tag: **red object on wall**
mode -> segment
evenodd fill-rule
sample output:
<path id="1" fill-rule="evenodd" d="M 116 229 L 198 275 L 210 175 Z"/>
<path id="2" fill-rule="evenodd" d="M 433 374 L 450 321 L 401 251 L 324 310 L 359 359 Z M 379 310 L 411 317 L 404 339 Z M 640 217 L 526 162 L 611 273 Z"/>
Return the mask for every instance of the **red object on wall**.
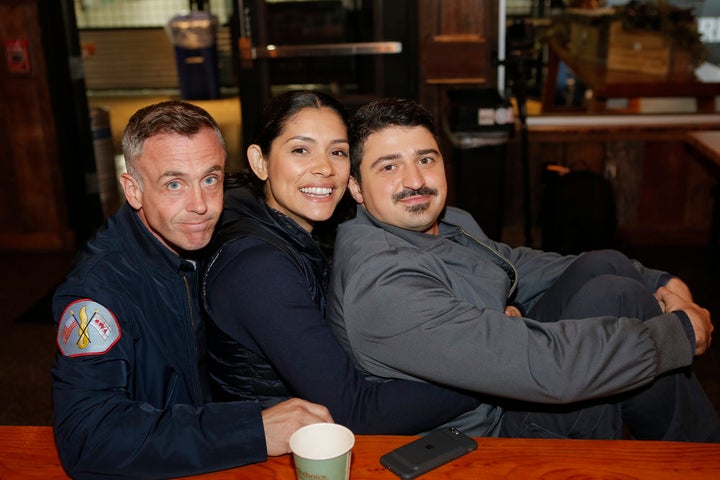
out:
<path id="1" fill-rule="evenodd" d="M 8 40 L 4 42 L 7 69 L 9 73 L 18 74 L 25 74 L 30 73 L 31 69 L 29 45 L 29 41 L 26 39 L 18 39 L 14 40 Z"/>

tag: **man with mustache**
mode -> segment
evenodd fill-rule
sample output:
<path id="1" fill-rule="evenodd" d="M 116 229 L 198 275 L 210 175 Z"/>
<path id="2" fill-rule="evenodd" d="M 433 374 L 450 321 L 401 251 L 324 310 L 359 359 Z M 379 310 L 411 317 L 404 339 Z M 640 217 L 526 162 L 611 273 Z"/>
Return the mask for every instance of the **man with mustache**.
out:
<path id="1" fill-rule="evenodd" d="M 376 377 L 415 379 L 472 392 L 484 398 L 481 407 L 453 421 L 452 425 L 476 436 L 592 438 L 622 438 L 624 425 L 634 438 L 688 441 L 720 441 L 720 421 L 690 368 L 693 356 L 707 351 L 713 328 L 708 311 L 694 303 L 688 285 L 670 274 L 647 268 L 616 251 L 603 250 L 570 257 L 523 247 L 515 248 L 489 239 L 468 213 L 445 205 L 447 186 L 436 126 L 427 111 L 412 100 L 384 99 L 365 105 L 356 112 L 350 124 L 351 174 L 349 189 L 358 206 L 356 217 L 338 227 L 327 315 L 341 341 L 360 367 Z"/>

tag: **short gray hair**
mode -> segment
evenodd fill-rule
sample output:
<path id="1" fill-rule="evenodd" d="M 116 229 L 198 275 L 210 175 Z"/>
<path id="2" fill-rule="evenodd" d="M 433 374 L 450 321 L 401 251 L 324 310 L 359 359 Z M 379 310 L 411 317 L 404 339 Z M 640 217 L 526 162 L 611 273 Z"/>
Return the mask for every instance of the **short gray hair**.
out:
<path id="1" fill-rule="evenodd" d="M 205 128 L 212 128 L 227 157 L 227 150 L 225 142 L 219 127 L 214 119 L 207 111 L 200 107 L 184 101 L 170 100 L 143 107 L 131 116 L 124 131 L 121 142 L 122 150 L 125 159 L 127 172 L 136 179 L 142 188 L 141 180 L 137 174 L 136 165 L 136 160 L 142 156 L 145 141 L 155 136 L 163 134 L 174 134 L 188 137 L 192 137 Z"/>

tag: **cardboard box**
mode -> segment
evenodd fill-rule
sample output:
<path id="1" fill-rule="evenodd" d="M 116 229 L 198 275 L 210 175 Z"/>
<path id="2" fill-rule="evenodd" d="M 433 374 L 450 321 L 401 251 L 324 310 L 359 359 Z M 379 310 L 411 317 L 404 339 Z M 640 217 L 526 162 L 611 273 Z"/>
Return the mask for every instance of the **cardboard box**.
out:
<path id="1" fill-rule="evenodd" d="M 612 9 L 580 10 L 576 9 L 569 12 L 570 26 L 570 42 L 568 47 L 571 54 L 581 60 L 604 64 L 608 70 L 635 72 L 652 75 L 665 76 L 677 69 L 687 68 L 687 52 L 674 51 L 667 38 L 660 33 L 644 30 L 625 30 Z M 676 56 L 683 61 L 675 61 Z"/>
<path id="2" fill-rule="evenodd" d="M 606 65 L 609 70 L 613 70 L 644 73 L 654 75 L 666 75 L 670 72 L 671 53 L 672 49 L 666 37 L 659 33 L 638 30 L 632 31 L 624 30 L 620 21 L 614 21 L 610 23 Z"/>

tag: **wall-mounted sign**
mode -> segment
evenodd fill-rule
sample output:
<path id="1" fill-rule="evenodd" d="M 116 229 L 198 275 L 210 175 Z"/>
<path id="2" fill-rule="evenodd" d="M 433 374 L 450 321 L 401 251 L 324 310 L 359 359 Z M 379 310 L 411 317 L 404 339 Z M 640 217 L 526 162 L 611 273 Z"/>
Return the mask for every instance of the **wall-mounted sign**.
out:
<path id="1" fill-rule="evenodd" d="M 8 72 L 12 74 L 25 74 L 30 73 L 31 69 L 29 43 L 27 39 L 16 39 L 4 41 L 6 62 Z"/>

